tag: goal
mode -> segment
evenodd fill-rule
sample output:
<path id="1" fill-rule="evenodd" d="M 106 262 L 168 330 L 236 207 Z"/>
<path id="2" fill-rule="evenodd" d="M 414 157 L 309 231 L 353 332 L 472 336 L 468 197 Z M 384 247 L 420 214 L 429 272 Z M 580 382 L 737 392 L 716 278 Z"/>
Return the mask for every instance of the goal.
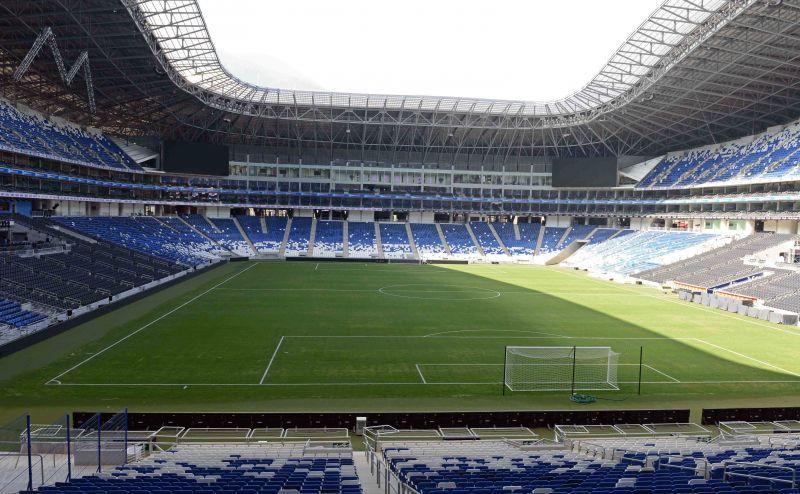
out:
<path id="1" fill-rule="evenodd" d="M 505 351 L 504 384 L 510 391 L 561 391 L 618 390 L 617 371 L 619 353 L 614 352 L 610 347 L 551 347 L 507 346 Z"/>

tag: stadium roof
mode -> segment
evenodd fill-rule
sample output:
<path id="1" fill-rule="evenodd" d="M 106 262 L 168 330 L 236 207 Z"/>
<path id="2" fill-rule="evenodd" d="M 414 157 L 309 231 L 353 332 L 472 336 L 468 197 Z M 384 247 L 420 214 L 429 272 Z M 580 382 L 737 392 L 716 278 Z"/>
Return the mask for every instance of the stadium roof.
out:
<path id="1" fill-rule="evenodd" d="M 385 95 L 297 91 L 257 86 L 240 80 L 221 65 L 196 0 L 79 0 L 66 5 L 58 0 L 6 0 L 0 6 L 0 73 L 5 95 L 53 114 L 120 133 L 159 133 L 166 136 L 296 147 L 326 146 L 368 150 L 432 153 L 475 153 L 485 155 L 649 155 L 738 137 L 800 117 L 800 0 L 666 0 L 618 49 L 599 73 L 580 90 L 559 100 L 545 102 L 488 100 L 452 97 Z M 97 102 L 97 113 L 89 113 L 83 84 L 65 85 L 52 58 L 44 48 L 19 82 L 12 77 L 40 33 L 49 26 L 66 60 L 75 60 L 87 50 Z"/>

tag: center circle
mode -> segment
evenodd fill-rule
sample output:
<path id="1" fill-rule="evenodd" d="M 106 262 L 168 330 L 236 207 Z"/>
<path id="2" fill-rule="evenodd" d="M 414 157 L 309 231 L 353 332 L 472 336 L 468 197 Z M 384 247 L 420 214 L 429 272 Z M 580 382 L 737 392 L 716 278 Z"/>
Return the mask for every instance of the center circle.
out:
<path id="1" fill-rule="evenodd" d="M 415 284 L 402 284 L 386 286 L 378 289 L 379 293 L 389 296 L 410 299 L 453 301 L 476 300 L 492 299 L 500 297 L 501 293 L 495 290 L 483 288 L 449 284 L 426 284 L 419 283 Z"/>

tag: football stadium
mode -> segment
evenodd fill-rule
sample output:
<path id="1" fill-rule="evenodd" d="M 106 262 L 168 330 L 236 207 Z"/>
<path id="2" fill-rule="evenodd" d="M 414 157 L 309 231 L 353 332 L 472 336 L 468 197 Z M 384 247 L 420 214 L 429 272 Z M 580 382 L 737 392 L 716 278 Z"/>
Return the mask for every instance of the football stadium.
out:
<path id="1" fill-rule="evenodd" d="M 800 0 L 678 0 L 458 3 L 262 2 L 247 0 L 4 0 L 0 2 L 0 493 L 363 494 L 557 494 L 800 493 Z M 549 28 L 572 31 L 541 48 Z"/>

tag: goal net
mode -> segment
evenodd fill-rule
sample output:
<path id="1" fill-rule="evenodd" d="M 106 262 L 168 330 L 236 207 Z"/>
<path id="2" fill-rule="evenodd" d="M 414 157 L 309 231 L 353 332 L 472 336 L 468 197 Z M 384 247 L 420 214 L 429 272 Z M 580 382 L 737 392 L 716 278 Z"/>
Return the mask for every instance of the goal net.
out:
<path id="1" fill-rule="evenodd" d="M 508 346 L 505 351 L 504 384 L 510 391 L 552 391 L 571 390 L 575 391 L 602 390 L 618 390 L 617 376 L 618 354 L 609 347 L 534 347 Z"/>

